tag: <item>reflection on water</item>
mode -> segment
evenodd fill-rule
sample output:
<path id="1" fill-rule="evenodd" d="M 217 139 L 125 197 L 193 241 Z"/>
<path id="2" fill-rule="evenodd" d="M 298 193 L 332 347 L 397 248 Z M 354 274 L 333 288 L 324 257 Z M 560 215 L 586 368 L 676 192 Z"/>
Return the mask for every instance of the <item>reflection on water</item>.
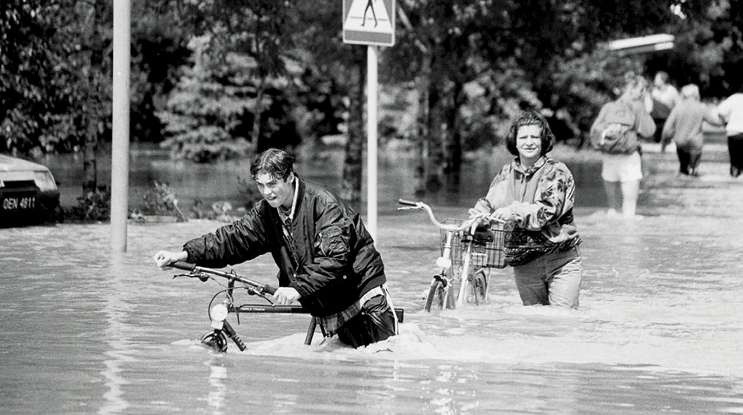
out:
<path id="1" fill-rule="evenodd" d="M 639 221 L 606 220 L 596 205 L 578 204 L 577 224 L 582 235 L 585 272 L 580 311 L 522 306 L 508 270 L 493 272 L 489 304 L 433 314 L 422 312 L 422 294 L 428 283 L 438 251 L 438 234 L 420 213 L 395 213 L 391 201 L 380 214 L 378 242 L 396 305 L 407 309 L 401 335 L 374 347 L 355 351 L 316 337 L 310 348 L 302 344 L 308 320 L 306 315 L 242 315 L 237 330 L 248 343 L 248 350 L 240 354 L 233 344 L 226 355 L 217 355 L 198 346 L 198 337 L 209 328 L 206 306 L 218 286 L 177 279 L 151 265 L 151 253 L 160 248 L 177 248 L 186 240 L 221 225 L 210 221 L 129 226 L 129 252 L 116 259 L 109 256 L 108 225 L 65 225 L 0 230 L 0 265 L 6 271 L 0 293 L 3 317 L 0 326 L 0 402 L 4 413 L 295 413 L 605 413 L 609 414 L 702 413 L 743 413 L 743 303 L 742 222 L 743 183 L 725 177 L 725 163 L 705 162 L 705 177 L 696 181 L 676 177 L 674 155 L 646 155 L 651 175 L 644 183 L 640 211 L 647 216 Z M 478 189 L 467 189 L 454 198 L 446 191 L 432 197 L 443 218 L 461 215 Z M 268 256 L 235 268 L 258 280 L 273 282 L 275 267 Z M 385 193 L 392 199 L 412 191 L 409 183 L 387 180 Z M 590 161 L 572 161 L 592 173 L 579 173 L 587 193 L 597 173 Z M 478 183 L 485 186 L 498 167 L 493 165 Z M 407 169 L 403 163 L 385 162 L 391 171 Z"/>
<path id="2" fill-rule="evenodd" d="M 227 390 L 225 382 L 228 379 L 227 374 L 227 369 L 218 361 L 212 360 L 206 364 L 209 366 L 209 384 L 210 388 L 207 400 L 209 407 L 212 408 L 212 413 L 216 415 L 224 413 L 223 409 Z"/>
<path id="3" fill-rule="evenodd" d="M 133 309 L 122 299 L 127 289 L 121 280 L 126 277 L 126 269 L 121 255 L 115 254 L 111 257 L 111 266 L 108 270 L 108 293 L 104 296 L 105 302 L 103 313 L 106 325 L 104 333 L 108 349 L 104 354 L 106 359 L 103 363 L 105 367 L 101 373 L 104 377 L 107 390 L 103 396 L 104 402 L 99 413 L 104 414 L 110 414 L 123 413 L 129 406 L 124 396 L 123 386 L 128 383 L 122 373 L 126 364 L 135 361 L 129 354 L 131 350 L 128 346 L 129 340 L 127 336 L 125 324 L 126 317 Z"/>

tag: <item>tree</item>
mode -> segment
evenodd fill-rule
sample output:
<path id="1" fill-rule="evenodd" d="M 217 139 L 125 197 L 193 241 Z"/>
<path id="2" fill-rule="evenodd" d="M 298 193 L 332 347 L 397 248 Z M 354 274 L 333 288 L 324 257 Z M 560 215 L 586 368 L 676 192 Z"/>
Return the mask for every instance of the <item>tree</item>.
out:
<path id="1" fill-rule="evenodd" d="M 189 45 L 193 51 L 194 66 L 184 68 L 184 75 L 168 100 L 167 110 L 157 113 L 165 126 L 167 138 L 161 145 L 170 149 L 175 157 L 200 162 L 229 159 L 250 154 L 255 150 L 255 142 L 251 145 L 241 132 L 247 132 L 243 122 L 245 113 L 255 104 L 249 97 L 254 88 L 247 75 L 255 65 L 248 57 L 232 54 L 225 58 L 226 65 L 212 66 L 205 52 L 211 42 L 207 36 L 193 38 Z"/>
<path id="2" fill-rule="evenodd" d="M 82 81 L 78 67 L 78 43 L 74 41 L 77 24 L 71 16 L 76 2 L 70 0 L 36 1 L 9 0 L 0 3 L 0 151 L 22 154 L 36 154 L 73 149 L 82 144 L 81 138 L 84 134 L 84 122 L 73 109 L 85 99 L 85 89 L 79 87 Z"/>
<path id="3" fill-rule="evenodd" d="M 601 48 L 600 43 L 609 39 L 649 34 L 659 30 L 672 30 L 681 20 L 676 10 L 698 15 L 711 7 L 702 1 L 662 0 L 651 1 L 639 0 L 597 2 L 586 0 L 563 1 L 551 0 L 500 0 L 437 2 L 425 0 L 401 0 L 400 8 L 401 31 L 398 35 L 399 43 L 390 51 L 387 60 L 394 65 L 387 74 L 397 82 L 416 79 L 418 102 L 418 137 L 420 182 L 417 190 L 435 190 L 441 182 L 441 175 L 458 172 L 461 161 L 461 151 L 472 143 L 496 142 L 510 119 L 523 108 L 543 110 L 564 132 L 563 139 L 579 134 L 587 119 L 594 116 L 600 102 L 607 98 L 617 74 L 628 69 L 643 70 L 644 59 L 626 58 L 624 63 Z"/>
<path id="4" fill-rule="evenodd" d="M 362 180 L 362 161 L 365 130 L 364 125 L 365 73 L 365 50 L 364 46 L 343 44 L 341 36 L 342 26 L 342 8 L 339 2 L 331 0 L 308 2 L 297 2 L 297 21 L 303 24 L 296 26 L 295 41 L 296 49 L 308 52 L 302 62 L 316 72 L 320 73 L 337 87 L 337 94 L 348 99 L 337 103 L 347 115 L 345 132 L 347 137 L 341 182 L 340 198 L 357 205 L 361 198 Z"/>
<path id="5" fill-rule="evenodd" d="M 106 131 L 106 123 L 102 120 L 112 113 L 110 100 L 106 98 L 112 95 L 112 85 L 109 79 L 111 73 L 112 59 L 107 56 L 112 46 L 112 25 L 104 24 L 112 21 L 112 4 L 104 0 L 95 0 L 91 2 L 80 2 L 76 7 L 80 11 L 76 13 L 82 17 L 81 38 L 80 48 L 82 52 L 82 58 L 80 62 L 80 70 L 83 76 L 83 83 L 85 90 L 85 100 L 83 106 L 83 116 L 86 124 L 85 137 L 83 148 L 83 162 L 84 180 L 82 184 L 83 195 L 94 191 L 98 188 L 96 154 L 98 149 L 99 137 Z"/>
<path id="6" fill-rule="evenodd" d="M 184 11 L 192 23 L 197 35 L 208 34 L 209 47 L 205 52 L 217 62 L 223 62 L 230 54 L 245 55 L 255 63 L 247 74 L 251 78 L 255 88 L 253 105 L 251 109 L 253 122 L 251 136 L 258 149 L 266 148 L 267 144 L 261 142 L 261 121 L 264 108 L 264 96 L 271 80 L 282 79 L 287 73 L 286 51 L 292 50 L 292 35 L 295 22 L 291 19 L 295 16 L 293 4 L 287 1 L 265 0 L 195 0 L 188 3 Z"/>
<path id="7" fill-rule="evenodd" d="M 402 64 L 390 69 L 390 77 L 415 80 L 418 98 L 418 166 L 416 170 L 418 175 L 417 192 L 435 191 L 442 185 L 444 173 L 456 173 L 460 170 L 462 149 L 468 138 L 461 133 L 467 128 L 463 123 L 476 118 L 469 114 L 462 114 L 462 108 L 473 100 L 466 88 L 470 83 L 486 80 L 483 76 L 488 73 L 494 74 L 494 70 L 484 57 L 502 54 L 503 50 L 497 42 L 489 43 L 487 33 L 495 31 L 498 25 L 504 24 L 501 15 L 495 12 L 503 6 L 499 1 L 487 1 L 475 3 L 466 1 L 440 2 L 421 0 L 407 0 L 399 3 L 399 14 L 403 30 L 399 37 L 399 45 L 392 49 L 388 61 Z M 474 105 L 469 110 L 486 111 L 480 114 L 488 123 L 493 122 L 491 111 L 498 110 L 489 106 Z M 478 137 L 487 134 L 488 126 L 473 129 Z M 484 92 L 493 92 L 492 88 L 479 88 Z"/>
<path id="8" fill-rule="evenodd" d="M 743 30 L 740 26 L 743 22 L 743 5 L 740 1 L 721 0 L 710 3 L 698 0 L 680 3 L 675 11 L 677 21 L 671 28 L 676 37 L 675 47 L 671 50 L 648 57 L 646 64 L 648 72 L 663 70 L 668 72 L 672 80 L 680 85 L 691 83 L 698 84 L 704 97 L 725 97 L 734 92 L 743 90 Z"/>
<path id="9" fill-rule="evenodd" d="M 85 150 L 83 192 L 96 188 L 95 150 L 99 135 L 108 129 L 110 110 L 110 82 L 105 74 L 110 74 L 111 3 L 106 1 L 81 2 L 72 0 L 32 1 L 11 0 L 1 5 L 3 39 L 0 69 L 0 113 L 3 147 L 7 151 L 25 154 L 75 150 L 81 147 Z"/>
<path id="10" fill-rule="evenodd" d="M 166 0 L 135 0 L 132 5 L 131 52 L 130 118 L 131 122 L 130 131 L 132 141 L 160 143 L 164 139 L 163 132 L 164 126 L 156 114 L 164 110 L 169 95 L 179 81 L 181 67 L 189 63 L 192 52 L 187 46 L 191 37 L 190 26 L 182 24 L 179 9 L 180 1 Z"/>

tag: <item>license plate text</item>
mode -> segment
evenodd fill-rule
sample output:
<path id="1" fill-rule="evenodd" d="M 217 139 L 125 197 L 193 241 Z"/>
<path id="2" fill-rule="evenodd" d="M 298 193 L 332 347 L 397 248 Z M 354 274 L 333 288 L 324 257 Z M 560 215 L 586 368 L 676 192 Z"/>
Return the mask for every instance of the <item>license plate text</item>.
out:
<path id="1" fill-rule="evenodd" d="M 7 197 L 2 200 L 2 210 L 25 210 L 34 209 L 35 207 L 36 198 L 33 196 L 26 197 Z"/>

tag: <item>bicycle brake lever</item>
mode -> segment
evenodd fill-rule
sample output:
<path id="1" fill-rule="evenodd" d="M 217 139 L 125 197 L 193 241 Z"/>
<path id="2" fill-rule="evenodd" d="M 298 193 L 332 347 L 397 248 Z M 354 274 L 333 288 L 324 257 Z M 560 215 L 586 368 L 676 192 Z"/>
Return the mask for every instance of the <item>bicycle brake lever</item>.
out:
<path id="1" fill-rule="evenodd" d="M 260 292 L 256 292 L 256 296 L 257 295 L 264 299 L 271 305 L 273 305 L 274 304 L 272 300 L 262 291 Z"/>
<path id="2" fill-rule="evenodd" d="M 271 305 L 275 304 L 273 302 L 266 294 L 262 293 L 260 293 L 256 294 L 265 300 Z"/>
<path id="3" fill-rule="evenodd" d="M 203 273 L 199 273 L 191 272 L 193 273 L 183 274 L 175 274 L 172 278 L 174 279 L 180 277 L 194 278 L 198 278 L 201 282 L 206 282 L 210 277 L 207 275 Z"/>
<path id="4" fill-rule="evenodd" d="M 249 295 L 253 295 L 258 296 L 264 299 L 270 303 L 270 304 L 274 304 L 273 303 L 269 297 L 263 292 L 255 289 L 251 287 L 244 287 Z"/>

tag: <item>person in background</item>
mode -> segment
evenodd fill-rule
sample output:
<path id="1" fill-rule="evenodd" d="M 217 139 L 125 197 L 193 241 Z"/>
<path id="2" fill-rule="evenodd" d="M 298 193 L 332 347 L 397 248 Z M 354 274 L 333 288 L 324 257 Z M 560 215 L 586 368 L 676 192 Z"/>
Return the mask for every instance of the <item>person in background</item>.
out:
<path id="1" fill-rule="evenodd" d="M 660 142 L 662 138 L 661 136 L 663 127 L 675 105 L 679 102 L 681 98 L 677 89 L 669 83 L 669 74 L 663 71 L 659 71 L 655 75 L 653 82 L 653 86 L 648 97 L 652 102 L 648 105 L 652 117 L 655 123 L 656 127 L 654 136 L 655 142 Z"/>
<path id="2" fill-rule="evenodd" d="M 739 92 L 732 95 L 719 104 L 717 108 L 721 123 L 725 124 L 730 161 L 730 176 L 738 178 L 743 170 L 743 93 Z"/>
<path id="3" fill-rule="evenodd" d="M 625 76 L 621 97 L 603 105 L 590 130 L 591 145 L 602 153 L 602 176 L 609 206 L 607 213 L 609 217 L 617 217 L 620 209 L 624 218 L 632 218 L 636 216 L 636 208 L 642 171 L 639 137 L 651 138 L 655 130 L 655 123 L 643 104 L 648 82 L 643 77 L 630 73 Z"/>
<path id="4" fill-rule="evenodd" d="M 579 246 L 581 242 L 574 220 L 573 212 L 575 193 L 575 184 L 572 174 L 564 163 L 553 160 L 546 154 L 552 149 L 554 137 L 545 118 L 535 111 L 524 111 L 512 122 L 506 141 L 506 147 L 515 157 L 510 163 L 506 164 L 493 180 L 485 197 L 480 199 L 469 212 L 471 220 L 504 221 L 514 226 L 506 242 L 506 262 L 513 267 L 515 280 L 523 305 L 547 305 L 575 308 L 579 306 L 579 294 L 583 269 Z"/>
<path id="5" fill-rule="evenodd" d="M 666 145 L 672 140 L 675 144 L 679 163 L 679 172 L 684 175 L 699 176 L 698 168 L 701 157 L 704 138 L 702 126 L 704 121 L 717 125 L 719 121 L 717 114 L 700 101 L 700 95 L 698 87 L 694 84 L 687 84 L 681 90 L 682 100 L 674 107 L 664 125 L 662 132 L 661 151 L 665 150 Z"/>
<path id="6" fill-rule="evenodd" d="M 325 337 L 337 334 L 340 341 L 354 347 L 364 346 L 397 335 L 397 320 L 387 288 L 383 262 L 359 215 L 326 190 L 305 181 L 294 172 L 294 157 L 283 150 L 269 149 L 257 156 L 249 169 L 263 198 L 252 210 L 240 219 L 213 232 L 187 242 L 180 251 L 159 251 L 153 256 L 156 263 L 161 269 L 176 261 L 185 261 L 208 267 L 222 267 L 243 262 L 270 252 L 279 269 L 279 287 L 273 295 L 278 305 L 298 302 L 316 318 Z"/>

